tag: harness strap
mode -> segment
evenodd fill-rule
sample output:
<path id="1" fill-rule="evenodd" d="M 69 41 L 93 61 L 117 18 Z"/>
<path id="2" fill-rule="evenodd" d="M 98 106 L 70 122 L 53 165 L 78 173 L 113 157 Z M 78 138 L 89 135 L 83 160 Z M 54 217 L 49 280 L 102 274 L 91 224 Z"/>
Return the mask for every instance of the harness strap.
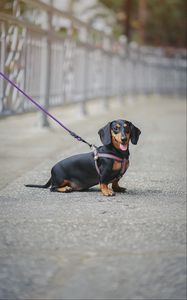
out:
<path id="1" fill-rule="evenodd" d="M 100 176 L 101 174 L 98 166 L 97 161 L 99 157 L 108 158 L 121 162 L 122 162 L 122 167 L 120 173 L 120 175 L 116 178 L 114 179 L 118 179 L 117 180 L 121 178 L 126 171 L 127 167 L 127 163 L 128 161 L 127 159 L 123 159 L 117 156 L 111 154 L 103 153 L 99 153 L 98 154 L 97 149 L 95 146 L 91 149 L 93 149 L 94 155 L 95 166 L 98 174 Z"/>
<path id="2" fill-rule="evenodd" d="M 117 156 L 111 154 L 103 153 L 98 153 L 97 156 L 99 157 L 110 158 L 121 162 L 125 159 L 123 159 Z"/>

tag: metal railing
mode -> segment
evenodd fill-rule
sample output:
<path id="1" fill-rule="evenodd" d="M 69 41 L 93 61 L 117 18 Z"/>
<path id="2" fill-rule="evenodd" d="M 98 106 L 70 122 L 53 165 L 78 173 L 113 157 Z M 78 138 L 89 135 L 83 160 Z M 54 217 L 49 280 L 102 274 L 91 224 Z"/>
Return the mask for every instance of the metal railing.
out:
<path id="1" fill-rule="evenodd" d="M 14 0 L 14 9 L 11 15 L 0 12 L 0 70 L 7 75 L 31 96 L 46 108 L 67 103 L 81 102 L 83 111 L 86 112 L 85 105 L 88 100 L 98 98 L 104 99 L 106 106 L 109 97 L 123 97 L 129 94 L 147 94 L 151 93 L 180 95 L 186 93 L 186 60 L 178 56 L 170 58 L 165 56 L 161 49 L 139 47 L 135 44 L 128 44 L 123 41 L 116 40 L 103 32 L 96 30 L 72 16 L 40 1 L 30 0 Z M 0 77 L 0 115 L 31 111 L 34 107 L 27 101 L 23 101 L 23 97 Z M 48 123 L 44 117 L 43 124 Z"/>

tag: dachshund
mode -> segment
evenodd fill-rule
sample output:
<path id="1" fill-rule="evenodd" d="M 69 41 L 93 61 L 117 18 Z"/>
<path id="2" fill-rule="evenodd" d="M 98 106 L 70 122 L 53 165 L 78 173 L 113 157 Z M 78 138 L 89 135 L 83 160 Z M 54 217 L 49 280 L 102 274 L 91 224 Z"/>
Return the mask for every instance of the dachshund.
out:
<path id="1" fill-rule="evenodd" d="M 46 188 L 50 187 L 50 191 L 55 192 L 62 192 L 81 191 L 86 190 L 93 186 L 99 184 L 101 191 L 104 196 L 114 196 L 116 192 L 125 192 L 126 189 L 117 184 L 126 171 L 129 165 L 129 142 L 136 145 L 139 139 L 141 133 L 140 129 L 134 126 L 131 122 L 121 119 L 119 120 L 115 120 L 109 123 L 98 131 L 103 146 L 98 147 L 94 147 L 92 152 L 75 155 L 62 160 L 56 164 L 54 166 L 51 171 L 51 177 L 45 185 L 41 185 L 27 184 L 26 187 L 31 187 Z M 112 189 L 107 185 L 112 184 Z"/>

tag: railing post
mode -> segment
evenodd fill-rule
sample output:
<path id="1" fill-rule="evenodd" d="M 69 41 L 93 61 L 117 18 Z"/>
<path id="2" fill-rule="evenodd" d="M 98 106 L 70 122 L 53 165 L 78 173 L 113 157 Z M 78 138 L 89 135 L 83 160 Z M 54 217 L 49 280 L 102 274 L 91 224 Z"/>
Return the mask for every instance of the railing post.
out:
<path id="1" fill-rule="evenodd" d="M 83 100 L 81 102 L 81 112 L 83 116 L 87 115 L 87 113 L 86 102 L 88 101 L 87 97 L 88 98 L 89 78 L 88 79 L 89 73 L 89 50 L 90 50 L 88 45 L 89 37 L 89 30 L 87 29 L 84 36 L 86 44 L 84 51 L 84 68 L 83 72 L 84 76 L 84 83 Z"/>
<path id="2" fill-rule="evenodd" d="M 89 61 L 88 54 L 89 56 L 88 51 L 88 50 L 89 49 L 85 48 L 84 59 L 84 91 L 83 100 L 81 102 L 81 112 L 83 116 L 87 115 L 86 103 L 88 99 L 87 100 L 88 94 L 88 67 Z"/>
<path id="3" fill-rule="evenodd" d="M 51 73 L 51 38 L 52 20 L 52 13 L 53 12 L 49 11 L 47 13 L 47 27 L 48 33 L 46 37 L 46 51 L 45 55 L 46 55 L 44 63 L 45 72 L 43 72 L 44 76 L 44 100 L 43 104 L 44 108 L 48 110 L 50 105 L 50 91 Z M 48 118 L 46 114 L 42 113 L 41 114 L 41 126 L 44 127 L 48 127 L 50 126 Z M 51 3 L 52 5 L 52 0 Z"/>
<path id="4" fill-rule="evenodd" d="M 108 89 L 108 81 L 109 81 L 108 77 L 110 73 L 109 70 L 110 64 L 109 64 L 110 62 L 108 58 L 108 54 L 106 52 L 105 54 L 105 58 L 103 64 L 104 64 L 103 68 L 104 66 L 104 109 L 107 110 L 109 109 L 109 104 Z"/>
<path id="5" fill-rule="evenodd" d="M 104 109 L 107 109 L 108 108 L 107 104 L 108 106 L 107 91 L 107 73 L 108 75 L 107 68 L 108 64 L 107 55 L 109 54 L 107 54 L 109 39 L 105 36 L 103 36 L 102 41 L 102 49 L 103 55 L 102 53 L 103 61 L 103 90 L 104 88 L 103 93 L 103 103 Z"/>
<path id="6" fill-rule="evenodd" d="M 5 68 L 6 50 L 6 39 L 5 41 L 6 36 L 6 32 L 5 23 L 1 23 L 0 26 L 1 26 L 0 45 L 0 50 L 1 48 L 0 55 L 0 69 L 4 74 L 5 72 Z M 0 114 L 3 113 L 4 107 L 5 89 L 5 82 L 4 80 L 0 80 L 0 86 L 1 90 L 0 95 Z"/>

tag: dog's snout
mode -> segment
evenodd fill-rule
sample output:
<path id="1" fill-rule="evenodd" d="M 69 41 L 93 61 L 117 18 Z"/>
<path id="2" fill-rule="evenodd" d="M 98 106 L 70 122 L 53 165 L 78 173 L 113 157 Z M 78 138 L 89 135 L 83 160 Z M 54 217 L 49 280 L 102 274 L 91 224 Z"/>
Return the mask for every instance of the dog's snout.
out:
<path id="1" fill-rule="evenodd" d="M 125 142 L 123 143 L 127 142 L 127 137 L 126 136 L 122 136 L 121 138 L 122 142 Z"/>

